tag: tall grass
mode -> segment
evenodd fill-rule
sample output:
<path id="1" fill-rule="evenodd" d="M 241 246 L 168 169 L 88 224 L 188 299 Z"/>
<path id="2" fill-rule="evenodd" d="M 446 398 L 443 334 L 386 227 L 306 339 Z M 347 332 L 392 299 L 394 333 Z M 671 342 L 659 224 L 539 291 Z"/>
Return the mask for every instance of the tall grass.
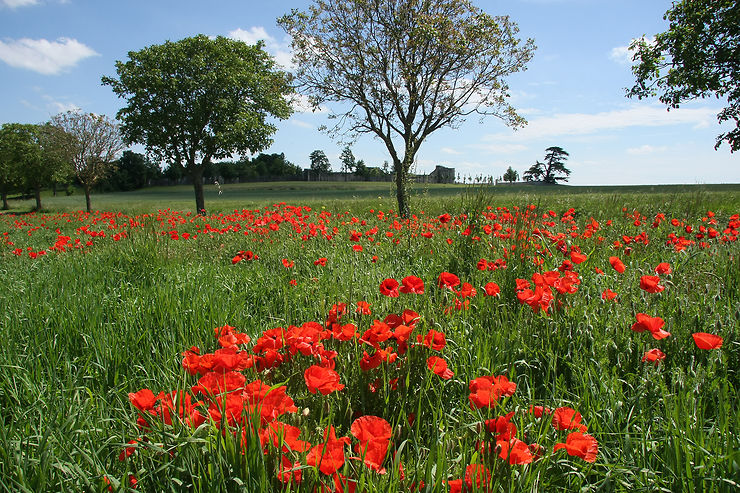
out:
<path id="1" fill-rule="evenodd" d="M 8 231 L 0 258 L 0 274 L 6 286 L 0 293 L 0 491 L 104 491 L 106 477 L 114 490 L 130 490 L 129 474 L 137 478 L 139 491 L 264 491 L 280 488 L 274 457 L 205 425 L 195 430 L 177 423 L 153 428 L 129 459 L 118 460 L 128 441 L 142 436 L 127 394 L 147 387 L 157 392 L 188 388 L 196 382 L 181 369 L 181 352 L 192 346 L 214 350 L 213 328 L 228 324 L 257 338 L 264 330 L 315 321 L 323 323 L 333 303 L 345 302 L 361 333 L 374 319 L 409 308 L 422 315 L 418 334 L 433 329 L 445 332 L 448 342 L 442 353 L 456 375 L 446 382 L 426 369 L 426 353 L 410 352 L 401 369 L 386 365 L 370 376 L 356 365 L 366 347 L 357 342 L 337 344 L 337 367 L 347 388 L 325 397 L 308 393 L 302 375 L 305 365 L 298 359 L 270 373 L 271 385 L 285 384 L 301 412 L 289 418 L 314 445 L 330 423 L 345 437 L 356 415 L 380 415 L 393 426 L 395 457 L 387 457 L 383 476 L 348 460 L 344 468 L 362 491 L 395 491 L 424 483 L 423 491 L 449 491 L 448 481 L 463 477 L 466 465 L 484 462 L 492 471 L 491 491 L 737 491 L 740 472 L 738 293 L 740 263 L 737 242 L 711 241 L 707 249 L 694 245 L 679 253 L 665 243 L 673 217 L 699 228 L 710 209 L 722 227 L 740 207 L 732 192 L 667 193 L 491 194 L 484 192 L 452 197 L 418 196 L 415 204 L 426 213 L 415 223 L 393 227 L 393 214 L 379 220 L 377 210 L 394 209 L 391 200 L 341 201 L 326 208 L 325 226 L 338 229 L 330 242 L 320 235 L 307 240 L 285 221 L 276 230 L 203 233 L 206 222 L 218 230 L 234 224 L 223 216 L 170 222 L 138 217 L 143 226 L 132 227 L 125 216 L 99 221 L 92 229 L 104 230 L 112 219 L 116 226 L 90 247 L 29 258 L 24 248 L 47 249 L 61 233 L 88 239 L 74 230 L 89 221 L 85 216 L 24 216 L 29 226 L 17 227 L 13 216 L 0 217 L 0 233 Z M 480 233 L 483 225 L 492 223 L 478 214 L 500 206 L 525 208 L 532 202 L 539 217 L 551 209 L 558 213 L 551 231 L 570 233 L 560 217 L 573 206 L 578 236 L 565 238 L 588 254 L 587 261 L 574 267 L 582 278 L 577 293 L 558 296 L 564 308 L 539 315 L 516 300 L 516 279 L 529 279 L 538 268 L 518 253 L 532 253 L 535 223 L 518 219 L 508 241 Z M 512 412 L 520 435 L 547 446 L 543 458 L 526 465 L 510 465 L 497 457 L 483 457 L 478 447 L 484 420 Z M 600 448 L 594 465 L 551 448 L 567 436 L 526 412 L 530 405 L 578 409 Z M 483 375 L 506 375 L 518 390 L 492 410 L 470 409 L 467 383 Z M 467 310 L 442 312 L 456 297 L 434 285 L 441 271 L 454 272 L 479 290 Z M 381 280 L 416 275 L 426 282 L 427 294 L 387 298 L 377 291 Z M 672 336 L 660 341 L 630 330 L 637 312 L 663 317 Z M 661 261 L 674 267 L 663 293 L 649 294 L 639 288 L 640 278 Z M 307 490 L 332 481 L 302 461 L 304 480 L 286 490 Z M 702 351 L 693 344 L 692 332 L 720 333 L 725 341 L 720 350 Z M 612 244 L 643 231 L 649 233 L 649 244 L 632 245 L 630 256 Z M 507 268 L 486 272 L 476 269 L 478 259 L 506 258 Z M 667 356 L 658 366 L 640 361 L 645 351 L 659 346 Z M 367 231 L 377 225 L 374 241 L 349 242 L 350 230 Z M 545 256 L 543 270 L 555 269 L 565 257 L 548 243 L 552 257 Z M 628 266 L 622 276 L 612 271 L 607 258 L 618 254 Z M 238 250 L 253 250 L 260 259 L 231 265 Z M 501 286 L 500 298 L 483 297 L 482 286 L 491 280 Z M 591 239 L 580 236 L 592 216 L 602 227 Z M 196 233 L 197 239 L 173 240 L 161 230 Z M 371 303 L 372 317 L 353 313 L 357 300 Z M 442 227 L 435 217 L 447 211 L 461 222 Z M 600 295 L 606 287 L 619 292 L 616 302 L 603 301 Z M 317 225 L 322 206 L 315 203 L 307 221 Z M 417 226 L 435 224 L 434 237 L 424 238 Z M 640 226 L 633 226 L 634 209 L 649 219 Z M 373 394 L 367 386 L 378 375 L 384 384 Z M 668 219 L 652 229 L 649 222 L 662 211 Z M 402 391 L 391 391 L 387 380 L 397 375 Z M 110 233 L 124 230 L 129 236 L 114 242 Z M 326 268 L 312 264 L 318 257 L 328 257 Z M 291 270 L 282 266 L 283 258 L 296 262 Z M 352 243 L 363 244 L 363 252 L 354 252 Z M 252 372 L 249 378 L 268 378 Z"/>

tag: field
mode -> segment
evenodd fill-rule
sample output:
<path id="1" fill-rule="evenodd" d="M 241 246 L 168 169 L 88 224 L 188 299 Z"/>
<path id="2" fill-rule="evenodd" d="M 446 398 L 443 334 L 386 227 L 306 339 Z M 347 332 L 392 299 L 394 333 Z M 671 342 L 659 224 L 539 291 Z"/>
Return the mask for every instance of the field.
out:
<path id="1" fill-rule="evenodd" d="M 740 336 L 740 215 L 740 186 L 586 187 L 417 186 L 411 220 L 399 219 L 389 184 L 341 184 L 270 183 L 207 188 L 208 216 L 192 215 L 192 189 L 184 187 L 92 196 L 93 213 L 81 213 L 82 196 L 44 196 L 44 212 L 26 213 L 29 201 L 12 201 L 13 213 L 0 215 L 0 271 L 5 287 L 0 294 L 0 491 L 496 491 L 619 491 L 714 492 L 737 491 L 740 474 Z"/>

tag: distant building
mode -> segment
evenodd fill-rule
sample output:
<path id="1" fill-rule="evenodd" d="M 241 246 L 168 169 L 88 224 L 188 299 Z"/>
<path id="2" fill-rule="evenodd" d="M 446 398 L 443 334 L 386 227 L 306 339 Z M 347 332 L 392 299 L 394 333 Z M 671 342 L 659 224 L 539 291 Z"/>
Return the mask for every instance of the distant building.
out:
<path id="1" fill-rule="evenodd" d="M 455 168 L 450 168 L 438 165 L 434 169 L 428 176 L 428 183 L 437 183 L 450 184 L 454 183 L 455 179 Z"/>

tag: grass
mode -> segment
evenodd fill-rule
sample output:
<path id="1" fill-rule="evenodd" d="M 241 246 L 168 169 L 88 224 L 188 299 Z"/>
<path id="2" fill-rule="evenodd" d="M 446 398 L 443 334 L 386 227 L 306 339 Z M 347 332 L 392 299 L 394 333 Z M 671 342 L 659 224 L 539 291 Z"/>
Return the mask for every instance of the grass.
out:
<path id="1" fill-rule="evenodd" d="M 740 208 L 737 187 L 684 187 L 632 190 L 561 188 L 556 191 L 528 188 L 464 189 L 434 186 L 414 198 L 419 218 L 407 224 L 384 212 L 395 207 L 389 192 L 374 184 L 333 184 L 329 191 L 300 183 L 225 187 L 221 197 L 211 191 L 205 203 L 216 215 L 198 219 L 186 213 L 192 207 L 189 187 L 93 196 L 93 206 L 127 213 L 77 215 L 74 196 L 44 200 L 55 212 L 1 216 L 0 274 L 8 287 L 0 293 L 0 491 L 106 491 L 105 477 L 119 492 L 130 488 L 129 475 L 136 477 L 138 491 L 263 491 L 281 488 L 275 447 L 265 455 L 252 436 L 247 447 L 212 423 L 193 429 L 175 420 L 170 427 L 154 420 L 148 433 L 140 429 L 127 394 L 148 388 L 156 392 L 190 388 L 198 380 L 182 371 L 180 354 L 193 345 L 208 353 L 217 348 L 212 328 L 229 324 L 257 339 L 264 330 L 326 320 L 334 303 L 345 302 L 349 309 L 343 321 L 355 323 L 361 335 L 375 320 L 410 308 L 422 316 L 414 334 L 434 329 L 446 333 L 447 345 L 439 353 L 416 345 L 396 361 L 366 373 L 357 365 L 369 345 L 324 339 L 325 348 L 337 350 L 336 368 L 346 389 L 324 396 L 308 392 L 302 373 L 314 358 L 300 355 L 270 371 L 244 370 L 248 382 L 257 379 L 286 388 L 299 410 L 280 419 L 301 429 L 301 438 L 316 446 L 329 423 L 355 444 L 349 429 L 359 414 L 381 416 L 393 429 L 384 476 L 349 458 L 340 470 L 364 491 L 410 490 L 449 491 L 470 464 L 485 465 L 491 473 L 490 491 L 737 491 L 740 466 L 739 378 L 740 260 L 737 242 L 695 237 L 711 209 L 720 234 Z M 517 301 L 516 279 L 531 280 L 534 272 L 555 270 L 569 256 L 558 250 L 558 243 L 534 235 L 534 227 L 560 234 L 563 246 L 579 245 L 588 260 L 575 266 L 581 281 L 574 293 L 559 295 L 546 316 Z M 526 411 L 532 405 L 575 408 L 600 446 L 595 464 L 552 448 L 568 435 Z M 494 454 L 481 454 L 479 441 L 490 439 L 483 422 L 513 412 L 518 439 L 544 446 L 543 458 L 526 465 L 511 465 Z M 468 382 L 483 375 L 506 375 L 518 388 L 491 410 L 470 408 Z M 435 284 L 443 271 L 452 272 L 479 290 L 467 309 L 454 309 L 459 297 Z M 377 288 L 385 278 L 401 278 L 418 275 L 426 285 L 425 295 L 382 296 Z M 630 330 L 637 312 L 662 317 L 671 336 L 662 340 Z M 300 462 L 303 482 L 286 490 L 309 490 L 334 481 L 307 464 L 305 453 L 290 452 L 291 460 Z M 661 278 L 666 291 L 653 294 L 639 288 L 640 280 L 660 262 L 669 262 L 674 272 Z M 696 347 L 690 334 L 700 331 L 723 336 L 722 348 L 706 352 Z M 426 358 L 433 353 L 445 358 L 455 376 L 445 381 L 427 369 Z M 48 250 L 58 239 L 57 230 L 88 247 Z M 658 365 L 641 362 L 645 350 L 658 347 L 667 355 Z M 506 269 L 479 271 L 478 259 L 506 259 Z M 671 233 L 696 241 L 681 252 L 665 242 Z M 282 201 L 313 207 L 308 210 L 255 208 Z M 615 273 L 607 259 L 616 254 L 628 265 L 625 274 Z M 239 250 L 253 250 L 260 258 L 231 265 Z M 145 436 L 128 459 L 118 458 L 128 441 Z M 487 281 L 501 286 L 501 297 L 485 297 L 482 292 Z M 354 314 L 356 301 L 369 301 L 373 315 Z M 623 235 L 634 237 L 645 231 L 648 244 L 630 242 L 628 255 Z M 486 234 L 482 227 L 497 224 L 509 238 Z M 606 287 L 618 292 L 617 302 L 603 301 L 600 294 Z M 541 216 L 551 209 L 557 214 L 547 226 Z M 586 233 L 593 217 L 600 226 L 591 236 Z M 442 224 L 436 217 L 447 211 L 453 220 Z M 650 227 L 658 212 L 667 215 L 656 227 Z M 321 256 L 328 258 L 325 268 L 312 263 Z M 391 390 L 390 379 L 399 378 L 399 391 Z M 359 240 L 350 242 L 351 231 L 363 232 Z M 636 227 L 634 210 L 646 218 Z M 283 267 L 282 258 L 296 262 L 292 268 Z M 378 392 L 367 389 L 379 377 Z M 47 253 L 31 259 L 27 251 Z"/>

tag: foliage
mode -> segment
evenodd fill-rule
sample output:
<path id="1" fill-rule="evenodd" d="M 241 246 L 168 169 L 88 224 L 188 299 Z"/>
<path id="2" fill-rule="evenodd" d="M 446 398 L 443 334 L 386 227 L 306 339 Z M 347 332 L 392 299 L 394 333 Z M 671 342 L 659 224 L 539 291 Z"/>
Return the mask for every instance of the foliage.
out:
<path id="1" fill-rule="evenodd" d="M 727 99 L 727 106 L 716 116 L 719 122 L 735 122 L 735 128 L 718 136 L 715 149 L 726 141 L 732 152 L 740 149 L 740 49 L 740 4 L 735 0 L 683 0 L 673 3 L 663 18 L 669 21 L 669 28 L 652 39 L 641 38 L 634 41 L 629 48 L 635 52 L 633 58 L 636 63 L 632 70 L 636 78 L 636 84 L 627 91 L 627 96 L 642 98 L 659 95 L 659 100 L 671 108 L 677 108 L 684 102 L 699 98 L 715 97 Z"/>
<path id="2" fill-rule="evenodd" d="M 22 171 L 18 157 L 18 124 L 5 123 L 0 128 L 0 193 L 2 196 L 3 206 L 3 210 L 9 209 L 8 200 L 8 194 L 17 189 L 21 182 Z"/>
<path id="3" fill-rule="evenodd" d="M 315 172 L 319 174 L 326 173 L 330 172 L 331 166 L 327 156 L 326 155 L 323 150 L 313 150 L 309 156 L 310 160 L 310 169 Z"/>
<path id="4" fill-rule="evenodd" d="M 398 209 L 405 218 L 409 216 L 408 174 L 420 146 L 430 134 L 441 128 L 454 127 L 471 114 L 496 116 L 509 126 L 517 127 L 526 123 L 507 101 L 508 87 L 505 77 L 524 69 L 535 49 L 532 39 L 523 43 L 517 38 L 518 28 L 507 16 L 492 17 L 465 0 L 424 1 L 412 0 L 394 0 L 387 2 L 372 0 L 353 0 L 342 2 L 315 0 L 306 13 L 295 10 L 279 19 L 279 23 L 291 37 L 296 69 L 296 86 L 316 105 L 326 102 L 347 102 L 349 109 L 331 115 L 338 121 L 330 133 L 372 134 L 383 142 L 392 159 L 396 182 Z"/>
<path id="5" fill-rule="evenodd" d="M 49 145 L 57 149 L 63 157 L 63 161 L 71 163 L 72 171 L 77 180 L 83 187 L 85 194 L 87 211 L 91 211 L 90 194 L 91 188 L 111 173 L 117 154 L 124 148 L 118 126 L 104 115 L 96 115 L 92 113 L 82 113 L 69 111 L 55 115 L 51 120 L 51 125 L 60 131 L 50 134 L 51 140 Z"/>
<path id="6" fill-rule="evenodd" d="M 514 170 L 510 165 L 503 176 L 503 180 L 512 183 L 518 180 L 519 176 L 518 172 Z"/>
<path id="7" fill-rule="evenodd" d="M 122 123 L 122 131 L 127 142 L 144 144 L 150 154 L 172 166 L 184 167 L 193 182 L 197 210 L 203 212 L 205 208 L 202 181 L 204 169 L 214 160 L 227 158 L 236 153 L 248 154 L 260 151 L 271 144 L 270 136 L 277 130 L 268 118 L 288 119 L 292 111 L 287 97 L 291 92 L 288 75 L 274 68 L 274 60 L 264 51 L 261 42 L 253 46 L 223 37 L 209 38 L 203 34 L 175 42 L 153 45 L 129 54 L 129 61 L 116 63 L 118 78 L 102 77 L 103 84 L 109 85 L 119 97 L 126 99 L 127 105 L 118 112 L 117 117 Z"/>
<path id="8" fill-rule="evenodd" d="M 357 166 L 356 160 L 354 155 L 352 152 L 351 148 L 348 144 L 342 151 L 340 157 L 342 172 L 345 173 L 352 173 L 356 170 Z"/>
<path id="9" fill-rule="evenodd" d="M 538 161 L 533 165 L 524 173 L 523 178 L 526 182 L 537 181 L 541 181 L 548 184 L 555 184 L 559 181 L 568 181 L 568 178 L 571 173 L 570 169 L 566 168 L 564 162 L 569 155 L 566 151 L 559 147 L 554 146 L 546 149 L 545 162 Z"/>
<path id="10" fill-rule="evenodd" d="M 117 161 L 113 172 L 107 178 L 103 184 L 104 189 L 119 191 L 130 191 L 140 189 L 146 187 L 152 181 L 162 177 L 162 171 L 157 164 L 148 159 L 145 155 L 128 150 L 127 149 Z"/>
<path id="11" fill-rule="evenodd" d="M 543 177 L 544 173 L 544 163 L 538 161 L 523 173 L 523 180 L 528 182 L 535 181 L 541 181 Z"/>

